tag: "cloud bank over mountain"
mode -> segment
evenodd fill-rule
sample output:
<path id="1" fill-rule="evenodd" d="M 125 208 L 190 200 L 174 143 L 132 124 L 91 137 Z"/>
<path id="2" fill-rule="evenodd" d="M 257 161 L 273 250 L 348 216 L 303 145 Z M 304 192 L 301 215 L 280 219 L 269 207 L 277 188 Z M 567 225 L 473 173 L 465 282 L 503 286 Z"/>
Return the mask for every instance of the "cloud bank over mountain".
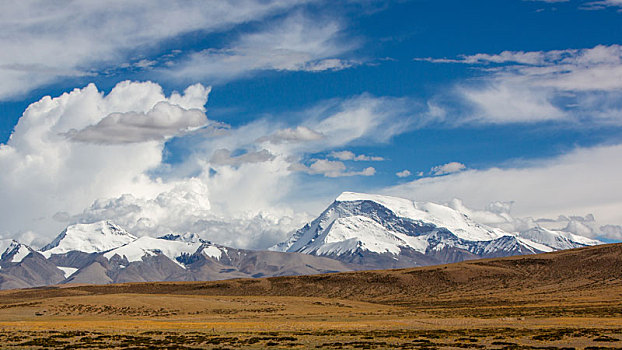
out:
<path id="1" fill-rule="evenodd" d="M 281 199 L 288 194 L 296 180 L 295 173 L 323 174 L 328 177 L 374 175 L 374 168 L 349 169 L 342 161 L 307 158 L 311 154 L 346 145 L 355 140 L 383 141 L 400 132 L 393 124 L 398 112 L 386 108 L 388 101 L 365 95 L 334 104 L 323 111 L 318 112 L 303 125 L 285 128 L 264 119 L 236 128 L 206 118 L 205 107 L 210 89 L 199 84 L 188 87 L 184 92 L 165 96 L 160 86 L 150 82 L 126 82 L 120 83 L 107 94 L 101 92 L 92 84 L 54 98 L 46 97 L 30 106 L 19 121 L 9 141 L 0 147 L 0 165 L 5 170 L 0 176 L 3 191 L 0 211 L 5 233 L 44 240 L 68 223 L 111 219 L 139 235 L 159 235 L 174 232 L 200 232 L 216 241 L 240 247 L 268 247 L 308 219 L 307 213 L 296 213 Z M 194 152 L 182 164 L 168 165 L 164 158 L 166 142 L 171 138 L 194 137 Z M 349 128 L 354 118 L 359 121 L 356 129 Z M 374 132 L 380 125 L 385 131 L 381 135 Z M 194 174 L 187 176 L 187 168 Z"/>
<path id="2" fill-rule="evenodd" d="M 614 222 L 618 216 L 622 195 L 622 188 L 614 185 L 618 183 L 618 171 L 622 171 L 621 163 L 622 145 L 578 149 L 564 156 L 506 168 L 494 168 L 479 170 L 472 169 L 439 177 L 422 178 L 386 189 L 386 193 L 418 200 L 431 200 L 448 202 L 455 198 L 463 198 L 469 207 L 476 208 L 483 208 L 501 198 L 513 201 L 512 207 L 515 217 L 551 218 L 556 219 L 561 213 L 570 216 L 583 216 L 590 213 L 598 212 L 597 220 L 602 223 Z M 594 231 L 586 235 L 592 237 L 599 235 L 619 240 L 620 235 L 616 230 L 596 227 Z"/>

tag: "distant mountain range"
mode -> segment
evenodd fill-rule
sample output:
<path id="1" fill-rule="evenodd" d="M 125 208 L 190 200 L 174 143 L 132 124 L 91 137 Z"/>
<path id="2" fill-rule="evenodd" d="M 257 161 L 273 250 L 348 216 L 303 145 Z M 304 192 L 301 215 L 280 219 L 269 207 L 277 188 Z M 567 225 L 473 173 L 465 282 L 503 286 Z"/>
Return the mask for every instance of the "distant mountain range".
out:
<path id="1" fill-rule="evenodd" d="M 600 244 L 601 242 L 566 232 L 549 230 L 539 227 L 521 232 L 510 233 L 476 223 L 464 214 L 443 205 L 417 202 L 393 197 L 345 192 L 341 195 L 316 219 L 297 231 L 286 241 L 278 244 L 267 251 L 256 251 L 232 248 L 210 243 L 195 234 L 171 234 L 157 238 L 147 237 L 136 237 L 110 221 L 70 225 L 50 243 L 38 251 L 13 240 L 0 240 L 0 289 L 22 288 L 64 283 L 81 283 L 100 284 L 125 282 L 217 280 L 234 278 L 302 275 L 368 269 L 411 267 L 455 262 L 472 259 L 537 253 Z"/>

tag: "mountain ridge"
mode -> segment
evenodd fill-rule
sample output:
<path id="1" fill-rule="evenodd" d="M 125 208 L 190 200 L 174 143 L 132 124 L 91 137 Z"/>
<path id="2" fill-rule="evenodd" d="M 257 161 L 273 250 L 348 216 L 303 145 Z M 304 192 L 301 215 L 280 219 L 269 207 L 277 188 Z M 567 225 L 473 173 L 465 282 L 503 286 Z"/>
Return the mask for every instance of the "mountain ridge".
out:
<path id="1" fill-rule="evenodd" d="M 38 251 L 15 241 L 0 241 L 0 288 L 19 288 L 68 283 L 90 283 L 101 284 L 127 282 L 216 280 L 235 278 L 312 274 L 372 269 L 401 268 L 449 263 L 476 259 L 541 253 L 602 243 L 578 235 L 536 227 L 523 232 L 511 233 L 477 223 L 465 214 L 442 204 L 410 201 L 406 199 L 379 195 L 344 192 L 317 218 L 292 234 L 289 239 L 265 251 L 245 250 L 214 244 L 194 233 L 172 233 L 158 237 L 136 237 L 111 221 L 70 225 L 49 244 Z"/>
<path id="2" fill-rule="evenodd" d="M 472 303 L 491 302 L 506 305 L 522 305 L 535 299 L 560 302 L 567 297 L 585 297 L 585 290 L 622 291 L 622 242 L 531 255 L 473 260 L 441 265 L 396 269 L 358 271 L 313 275 L 234 279 L 221 281 L 203 281 L 185 282 L 181 281 L 132 283 L 105 285 L 51 286 L 43 289 L 19 291 L 3 291 L 3 295 L 18 294 L 40 298 L 55 296 L 72 295 L 76 293 L 97 294 L 112 292 L 116 293 L 202 295 L 315 297 L 356 300 L 384 304 L 434 307 L 451 300 L 458 305 L 463 305 L 468 309 Z"/>
<path id="3" fill-rule="evenodd" d="M 332 259 L 302 254 L 238 249 L 215 244 L 201 238 L 195 234 L 170 234 L 159 237 L 136 237 L 108 220 L 94 223 L 71 225 L 57 236 L 54 240 L 39 251 L 13 241 L 7 242 L 6 246 L 14 245 L 11 252 L 17 249 L 27 249 L 28 254 L 17 261 L 11 260 L 16 253 L 5 253 L 0 260 L 0 289 L 36 287 L 55 284 L 78 283 L 103 284 L 127 282 L 217 280 L 233 278 L 312 274 L 354 270 L 350 266 Z"/>

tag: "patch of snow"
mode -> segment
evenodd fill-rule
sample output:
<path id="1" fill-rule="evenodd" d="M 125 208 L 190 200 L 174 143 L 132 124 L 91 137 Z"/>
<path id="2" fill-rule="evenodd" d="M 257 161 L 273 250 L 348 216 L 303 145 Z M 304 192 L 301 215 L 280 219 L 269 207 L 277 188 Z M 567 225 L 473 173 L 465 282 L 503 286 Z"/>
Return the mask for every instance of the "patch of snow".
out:
<path id="1" fill-rule="evenodd" d="M 220 259 L 222 255 L 222 250 L 217 247 L 212 245 L 212 246 L 205 247 L 203 250 L 203 252 L 205 255 L 215 259 L 220 260 Z"/>
<path id="2" fill-rule="evenodd" d="M 397 216 L 408 217 L 416 210 L 413 201 L 406 199 L 395 197 L 380 195 L 349 192 L 348 192 L 344 192 L 336 198 L 336 202 L 363 201 L 371 201 L 382 205 L 393 211 Z"/>
<path id="3" fill-rule="evenodd" d="M 428 202 L 415 202 L 415 209 L 426 214 L 420 214 L 416 212 L 410 213 L 415 217 L 408 217 L 417 220 L 421 220 L 425 222 L 432 223 L 437 226 L 446 228 L 452 232 L 455 236 L 464 240 L 475 241 L 484 241 L 493 240 L 510 234 L 502 230 L 490 227 L 476 223 L 466 215 L 446 206 Z"/>
<path id="4" fill-rule="evenodd" d="M 20 243 L 17 252 L 13 255 L 12 262 L 17 263 L 22 261 L 26 256 L 30 254 L 31 251 L 28 248 L 21 244 Z"/>
<path id="5" fill-rule="evenodd" d="M 67 278 L 74 274 L 78 269 L 77 268 L 69 267 L 64 267 L 58 266 L 56 267 L 62 271 L 63 271 L 65 279 L 66 278 Z"/>

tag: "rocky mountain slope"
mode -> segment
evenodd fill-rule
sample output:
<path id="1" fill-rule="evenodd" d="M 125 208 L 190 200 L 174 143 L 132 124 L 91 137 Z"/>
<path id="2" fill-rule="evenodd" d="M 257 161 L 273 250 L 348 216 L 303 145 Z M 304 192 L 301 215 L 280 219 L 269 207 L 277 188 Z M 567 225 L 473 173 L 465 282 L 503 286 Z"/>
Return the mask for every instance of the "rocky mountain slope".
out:
<path id="1" fill-rule="evenodd" d="M 64 278 L 63 272 L 51 263 L 41 254 L 35 251 L 31 248 L 14 240 L 0 240 L 0 289 L 7 289 L 22 288 L 60 283 Z"/>

